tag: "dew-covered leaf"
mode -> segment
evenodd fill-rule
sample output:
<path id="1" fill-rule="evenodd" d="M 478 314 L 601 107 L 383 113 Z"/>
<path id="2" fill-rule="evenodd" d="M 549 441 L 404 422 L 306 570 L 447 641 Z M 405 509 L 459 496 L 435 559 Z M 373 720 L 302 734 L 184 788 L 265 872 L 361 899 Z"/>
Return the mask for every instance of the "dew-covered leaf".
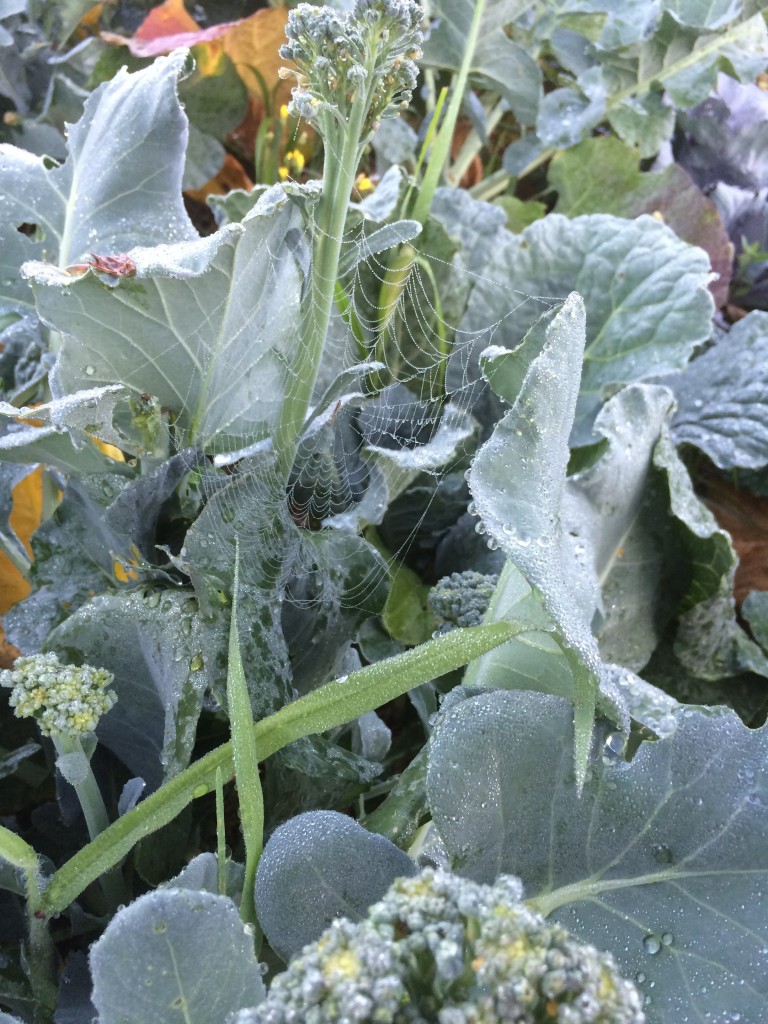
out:
<path id="1" fill-rule="evenodd" d="M 427 783 L 433 819 L 457 869 L 476 880 L 491 882 L 501 873 L 520 875 L 530 904 L 564 924 L 579 938 L 611 951 L 625 974 L 639 984 L 649 1024 L 678 1024 L 683 1020 L 760 1020 L 768 993 L 768 935 L 764 910 L 768 872 L 764 854 L 768 837 L 768 730 L 748 730 L 730 710 L 681 708 L 675 713 L 676 729 L 664 739 L 644 743 L 628 765 L 610 744 L 595 754 L 582 794 L 578 795 L 573 772 L 571 709 L 566 701 L 548 695 L 498 692 L 468 700 L 448 712 L 433 741 Z"/>
<path id="2" fill-rule="evenodd" d="M 286 960 L 319 936 L 334 918 L 343 916 L 355 921 L 364 917 L 368 907 L 382 896 L 395 878 L 415 874 L 417 869 L 413 861 L 385 837 L 368 832 L 349 817 L 332 811 L 314 811 L 295 817 L 275 831 L 265 847 L 258 869 L 256 884 L 256 905 L 259 921 L 273 948 Z"/>
<path id="3" fill-rule="evenodd" d="M 177 413 L 176 424 L 191 443 L 238 447 L 268 433 L 280 411 L 295 342 L 302 274 L 297 254 L 306 248 L 300 207 L 280 191 L 277 197 L 268 192 L 240 224 L 229 224 L 214 235 L 197 241 L 131 250 L 128 255 L 136 269 L 135 275 L 112 278 L 107 289 L 95 270 L 74 278 L 43 263 L 28 264 L 24 270 L 33 280 L 40 316 L 57 330 L 69 335 L 63 346 L 57 370 L 64 391 L 76 390 L 81 384 L 120 383 L 137 392 L 155 396 L 162 406 Z"/>
<path id="4" fill-rule="evenodd" d="M 8 145 L 0 145 L 0 302 L 17 309 L 34 307 L 29 285 L 17 275 L 20 265 L 28 260 L 43 260 L 63 268 L 80 262 L 92 252 L 111 254 L 123 252 L 138 244 L 148 245 L 198 237 L 182 206 L 181 183 L 187 137 L 187 122 L 177 97 L 177 81 L 184 72 L 186 53 L 181 50 L 132 75 L 123 69 L 88 98 L 82 118 L 69 131 L 67 161 L 52 168 L 46 159 Z"/>
<path id="5" fill-rule="evenodd" d="M 93 999 L 101 1024 L 166 1024 L 175 1018 L 193 1024 L 206 1024 L 227 1019 L 228 1014 L 244 1007 L 257 1005 L 265 995 L 260 969 L 253 952 L 253 938 L 246 931 L 234 904 L 228 897 L 182 889 L 166 889 L 148 893 L 118 912 L 100 939 L 93 945 L 90 960 L 94 983 Z"/>
<path id="6" fill-rule="evenodd" d="M 676 443 L 690 443 L 705 452 L 720 469 L 758 469 L 768 464 L 768 312 L 754 311 L 733 326 L 727 334 L 720 337 L 715 345 L 688 365 L 682 372 L 663 378 L 662 382 L 673 390 L 678 407 L 672 425 L 672 435 Z"/>
<path id="7" fill-rule="evenodd" d="M 469 480 L 475 508 L 485 533 L 514 561 L 529 583 L 542 594 L 545 607 L 565 641 L 565 653 L 574 674 L 578 771 L 584 771 L 594 716 L 600 658 L 589 620 L 581 603 L 573 598 L 574 585 L 578 588 L 583 577 L 570 536 L 562 534 L 560 522 L 569 456 L 568 440 L 576 407 L 585 334 L 585 309 L 580 295 L 572 293 L 544 331 L 543 347 L 531 362 L 517 398 L 473 460 Z"/>
<path id="8" fill-rule="evenodd" d="M 207 681 L 205 648 L 195 599 L 189 593 L 171 591 L 145 596 L 139 591 L 128 594 L 96 596 L 62 623 L 49 637 L 50 647 L 112 672 L 118 701 L 98 726 L 99 739 L 135 773 L 145 780 L 150 791 L 188 765 Z"/>
<path id="9" fill-rule="evenodd" d="M 709 290 L 709 260 L 704 252 L 681 241 L 671 230 L 648 215 L 630 221 L 599 213 L 570 219 L 552 213 L 517 235 L 507 233 L 495 256 L 493 277 L 476 281 L 461 328 L 470 331 L 484 330 L 494 322 L 493 343 L 512 350 L 522 341 L 532 322 L 556 300 L 576 289 L 583 297 L 587 312 L 586 344 L 580 394 L 571 442 L 578 445 L 593 442 L 592 424 L 608 390 L 682 367 L 696 345 L 708 339 L 713 305 Z M 499 287 L 499 280 L 508 281 L 508 288 Z"/>
<path id="10" fill-rule="evenodd" d="M 559 193 L 555 211 L 570 217 L 601 213 L 627 218 L 650 214 L 663 221 L 683 240 L 704 249 L 709 255 L 713 270 L 720 277 L 709 285 L 718 307 L 727 301 L 731 277 L 732 249 L 721 217 L 712 199 L 705 195 L 678 164 L 672 163 L 661 172 L 640 172 L 638 152 L 614 137 L 605 136 L 587 139 L 572 149 L 557 154 L 550 163 L 548 177 L 550 185 Z"/>
<path id="11" fill-rule="evenodd" d="M 565 532 L 573 539 L 586 582 L 580 597 L 586 616 L 595 629 L 603 659 L 640 670 L 650 657 L 681 593 L 670 578 L 684 571 L 670 541 L 667 491 L 652 463 L 653 450 L 674 406 L 669 389 L 650 385 L 631 385 L 609 400 L 598 415 L 594 430 L 607 441 L 606 451 L 592 467 L 569 478 L 566 487 L 562 519 Z"/>

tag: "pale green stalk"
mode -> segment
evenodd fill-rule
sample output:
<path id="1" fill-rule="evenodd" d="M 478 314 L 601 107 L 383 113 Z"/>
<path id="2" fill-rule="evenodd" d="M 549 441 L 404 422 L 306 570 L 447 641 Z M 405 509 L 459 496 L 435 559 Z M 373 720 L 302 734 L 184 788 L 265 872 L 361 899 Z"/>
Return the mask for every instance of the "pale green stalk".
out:
<path id="1" fill-rule="evenodd" d="M 24 880 L 27 902 L 28 926 L 28 946 L 26 951 L 30 982 L 36 1005 L 35 1024 L 48 1024 L 52 1019 L 57 1000 L 56 969 L 56 960 L 54 947 L 48 926 L 47 916 L 42 909 L 41 891 L 44 887 L 44 880 L 41 874 L 39 861 L 33 848 L 15 833 L 0 825 L 0 857 L 20 870 Z"/>
<path id="2" fill-rule="evenodd" d="M 486 6 L 486 0 L 476 0 L 472 22 L 467 40 L 461 67 L 452 85 L 452 93 L 447 112 L 439 132 L 412 212 L 410 216 L 421 223 L 425 223 L 433 197 L 449 155 L 454 133 L 464 96 L 475 51 L 479 38 L 481 22 Z"/>
<path id="3" fill-rule="evenodd" d="M 79 736 L 71 736 L 65 733 L 52 733 L 51 737 L 58 756 L 75 754 L 82 758 L 87 767 L 84 777 L 81 781 L 70 782 L 75 791 L 84 816 L 90 839 L 94 840 L 110 826 L 110 822 L 101 792 L 92 770 L 89 757 L 85 753 Z M 117 867 L 113 870 L 105 873 L 99 879 L 100 886 L 110 909 L 114 910 L 117 906 L 126 901 L 126 894 Z"/>
<path id="4" fill-rule="evenodd" d="M 295 358 L 290 370 L 287 389 L 275 435 L 278 472 L 287 480 L 295 457 L 297 441 L 306 417 L 323 351 L 333 308 L 340 253 L 349 203 L 361 154 L 360 137 L 369 104 L 368 92 L 356 95 L 347 123 L 342 126 L 330 112 L 322 113 L 320 131 L 324 139 L 323 191 L 317 207 L 313 244 L 310 286 L 299 331 Z"/>
<path id="5" fill-rule="evenodd" d="M 239 581 L 239 544 L 236 540 L 232 608 L 230 628 L 227 682 L 227 698 L 236 785 L 239 803 L 241 824 L 246 850 L 245 872 L 240 912 L 243 920 L 255 926 L 257 922 L 254 901 L 254 888 L 257 869 L 263 846 L 264 807 L 259 772 L 259 759 L 249 694 L 241 657 L 237 623 L 237 601 Z"/>

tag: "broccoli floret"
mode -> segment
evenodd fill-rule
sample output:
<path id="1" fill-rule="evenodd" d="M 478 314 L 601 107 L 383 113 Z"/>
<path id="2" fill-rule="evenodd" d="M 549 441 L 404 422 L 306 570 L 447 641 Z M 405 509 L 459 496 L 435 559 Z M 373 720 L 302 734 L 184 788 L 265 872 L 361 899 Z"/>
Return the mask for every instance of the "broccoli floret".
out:
<path id="1" fill-rule="evenodd" d="M 432 589 L 428 597 L 428 604 L 439 623 L 439 631 L 444 633 L 454 628 L 479 625 L 482 621 L 498 582 L 498 575 L 488 575 L 470 570 L 459 573 L 454 573 L 441 579 Z"/>
<path id="2" fill-rule="evenodd" d="M 13 688 L 8 702 L 15 710 L 16 717 L 31 717 L 37 720 L 42 733 L 47 736 L 60 735 L 74 738 L 94 730 L 99 720 L 116 702 L 116 694 L 108 688 L 114 677 L 109 671 L 87 665 L 78 667 L 61 664 L 54 653 L 18 657 L 12 670 L 0 670 L 0 686 Z"/>
<path id="3" fill-rule="evenodd" d="M 643 1024 L 645 1019 L 636 987 L 621 977 L 611 956 L 574 940 L 560 925 L 549 923 L 523 904 L 521 883 L 512 876 L 501 876 L 493 886 L 479 884 L 444 871 L 427 868 L 415 877 L 399 879 L 358 924 L 340 918 L 292 961 L 286 971 L 276 977 L 263 1004 L 237 1014 L 232 1024 L 508 1024 Z"/>

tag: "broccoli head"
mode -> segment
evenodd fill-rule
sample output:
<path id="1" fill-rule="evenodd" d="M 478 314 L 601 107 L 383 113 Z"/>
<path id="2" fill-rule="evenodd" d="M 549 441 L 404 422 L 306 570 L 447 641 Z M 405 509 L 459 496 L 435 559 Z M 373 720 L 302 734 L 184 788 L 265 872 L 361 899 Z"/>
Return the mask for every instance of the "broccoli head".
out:
<path id="1" fill-rule="evenodd" d="M 446 632 L 457 627 L 475 626 L 481 624 L 498 582 L 498 575 L 487 575 L 471 570 L 457 572 L 443 578 L 432 588 L 428 597 L 428 604 L 439 623 L 439 632 Z"/>
<path id="2" fill-rule="evenodd" d="M 232 1024 L 643 1024 L 645 1019 L 636 987 L 621 977 L 611 956 L 574 940 L 560 925 L 549 923 L 524 905 L 519 880 L 504 875 L 492 886 L 475 883 L 448 872 L 427 868 L 415 877 L 398 879 L 360 923 L 338 918 L 317 941 L 308 945 L 273 982 L 266 1000 L 256 1008 L 239 1012 Z"/>

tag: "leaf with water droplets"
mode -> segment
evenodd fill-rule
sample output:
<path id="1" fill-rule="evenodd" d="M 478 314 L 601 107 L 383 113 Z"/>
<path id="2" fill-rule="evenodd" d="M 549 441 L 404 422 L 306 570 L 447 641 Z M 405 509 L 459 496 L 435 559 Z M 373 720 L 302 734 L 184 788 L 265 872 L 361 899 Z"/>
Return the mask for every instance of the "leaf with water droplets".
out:
<path id="1" fill-rule="evenodd" d="M 581 297 L 573 292 L 545 329 L 542 347 L 530 364 L 517 398 L 508 413 L 498 422 L 490 438 L 477 453 L 471 468 L 469 481 L 475 507 L 486 530 L 524 574 L 529 583 L 541 592 L 545 607 L 564 640 L 564 650 L 573 678 L 576 738 L 575 754 L 578 773 L 582 778 L 590 744 L 601 659 L 582 603 L 573 597 L 581 588 L 583 574 L 571 536 L 563 536 L 560 525 L 569 456 L 568 440 L 576 407 L 585 337 L 585 309 Z"/>
<path id="2" fill-rule="evenodd" d="M 194 598 L 182 591 L 155 592 L 146 596 L 138 591 L 129 594 L 101 595 L 84 605 L 51 634 L 52 647 L 78 653 L 84 661 L 113 672 L 118 701 L 97 727 L 100 741 L 124 761 L 133 773 L 144 778 L 150 791 L 188 765 L 208 677 L 203 653 L 204 640 Z"/>
<path id="3" fill-rule="evenodd" d="M 94 249 L 107 254 L 121 253 L 133 246 L 196 238 L 196 232 L 185 212 L 181 194 L 181 184 L 187 138 L 187 120 L 177 97 L 177 82 L 184 72 L 187 53 L 179 51 L 132 75 L 123 69 L 88 96 L 82 118 L 69 129 L 67 159 L 61 166 L 10 145 L 0 145 L 0 304 L 16 309 L 33 308 L 33 296 L 27 283 L 18 275 L 21 264 L 29 260 L 43 260 L 63 268 L 81 261 Z"/>
<path id="4" fill-rule="evenodd" d="M 253 938 L 246 930 L 232 901 L 228 897 L 184 889 L 166 889 L 146 894 L 119 911 L 92 949 L 90 959 L 94 983 L 93 1000 L 101 1024 L 166 1024 L 172 1019 L 197 1024 L 224 1021 L 230 1013 L 257 1004 L 265 997 L 260 968 L 253 952 Z"/>
<path id="5" fill-rule="evenodd" d="M 434 821 L 457 869 L 478 881 L 491 882 L 502 872 L 521 876 L 530 904 L 561 922 L 579 938 L 612 952 L 626 976 L 636 978 L 645 999 L 648 1024 L 674 1024 L 693 1019 L 725 1024 L 738 1012 L 744 1021 L 761 1021 L 768 998 L 768 921 L 764 910 L 768 887 L 768 726 L 750 731 L 731 710 L 681 707 L 674 711 L 675 729 L 662 739 L 642 744 L 631 762 L 594 752 L 582 794 L 578 794 L 572 767 L 571 708 L 565 700 L 544 694 L 496 692 L 467 700 L 448 711 L 432 742 L 427 788 Z"/>
<path id="6" fill-rule="evenodd" d="M 554 299 L 566 297 L 574 288 L 583 296 L 588 312 L 581 386 L 571 440 L 577 446 L 593 442 L 592 424 L 607 395 L 618 385 L 642 380 L 683 367 L 696 346 L 709 339 L 713 304 L 709 291 L 710 265 L 707 253 L 680 240 L 673 231 L 649 215 L 629 220 L 601 213 L 571 219 L 552 213 L 516 235 L 507 234 L 495 250 L 492 271 L 476 280 L 461 328 L 468 332 L 484 330 L 494 323 L 493 344 L 512 350 L 520 344 L 535 319 L 551 308 Z M 505 288 L 499 287 L 499 279 L 509 283 Z"/>

